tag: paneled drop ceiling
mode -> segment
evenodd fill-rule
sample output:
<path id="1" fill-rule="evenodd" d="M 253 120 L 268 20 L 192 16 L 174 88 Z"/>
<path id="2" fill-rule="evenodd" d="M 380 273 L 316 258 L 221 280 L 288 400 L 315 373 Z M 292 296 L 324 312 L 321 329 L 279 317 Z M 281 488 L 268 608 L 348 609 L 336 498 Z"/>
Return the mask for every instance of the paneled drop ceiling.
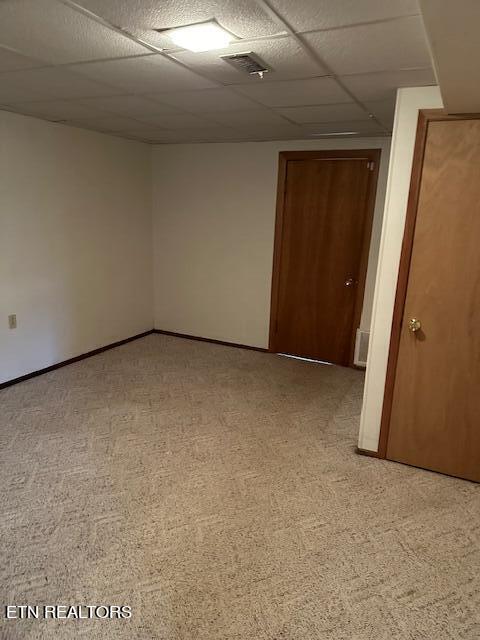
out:
<path id="1" fill-rule="evenodd" d="M 0 0 L 0 108 L 56 122 L 154 143 L 287 139 L 302 139 L 353 132 L 357 135 L 389 135 L 392 125 L 396 87 L 436 84 L 417 0 L 194 0 Z M 195 53 L 174 47 L 165 35 L 155 31 L 214 19 L 240 39 L 224 50 Z M 220 58 L 227 53 L 255 52 L 272 70 L 263 79 L 240 72 Z"/>
<path id="2" fill-rule="evenodd" d="M 462 0 L 461 4 L 447 0 L 419 0 L 423 15 L 442 94 L 443 102 L 447 111 L 453 114 L 480 114 L 480 40 L 479 36 L 480 20 L 480 0 Z"/>

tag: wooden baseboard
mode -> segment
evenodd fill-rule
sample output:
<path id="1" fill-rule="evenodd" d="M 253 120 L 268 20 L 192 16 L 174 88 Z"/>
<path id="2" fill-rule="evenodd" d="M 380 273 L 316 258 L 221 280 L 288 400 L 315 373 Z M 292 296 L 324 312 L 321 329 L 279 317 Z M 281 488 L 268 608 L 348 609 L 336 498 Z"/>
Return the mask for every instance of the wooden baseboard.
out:
<path id="1" fill-rule="evenodd" d="M 24 375 L 5 382 L 0 383 L 0 390 L 54 370 L 93 356 L 105 351 L 122 345 L 132 341 L 146 336 L 154 332 L 152 329 L 147 331 L 130 337 L 95 349 L 85 353 L 47 367 Z"/>
<path id="2" fill-rule="evenodd" d="M 180 338 L 191 340 L 206 342 L 220 345 L 257 351 L 262 352 L 269 352 L 269 349 L 236 343 L 229 342 L 185 334 L 178 333 L 159 329 L 154 329 L 153 332 L 154 333 Z"/>
<path id="3" fill-rule="evenodd" d="M 363 456 L 371 457 L 380 459 L 384 459 L 384 456 L 380 453 L 376 451 L 368 450 L 357 447 L 356 448 L 356 453 Z"/>

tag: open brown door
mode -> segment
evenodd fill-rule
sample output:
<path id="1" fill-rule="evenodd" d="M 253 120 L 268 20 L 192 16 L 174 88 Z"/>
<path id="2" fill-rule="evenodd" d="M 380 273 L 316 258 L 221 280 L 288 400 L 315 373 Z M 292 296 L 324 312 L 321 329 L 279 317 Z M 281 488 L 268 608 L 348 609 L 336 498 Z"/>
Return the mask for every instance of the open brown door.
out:
<path id="1" fill-rule="evenodd" d="M 380 151 L 376 150 L 355 151 L 287 152 L 280 154 L 280 165 L 271 312 L 270 347 L 272 351 L 347 365 L 352 364 L 355 333 L 359 323 L 363 298 Z"/>
<path id="2" fill-rule="evenodd" d="M 389 459 L 480 482 L 480 119 L 436 120 L 433 113 L 430 118 L 421 117 L 417 153 L 400 275 L 384 410 L 384 420 L 389 428 L 386 454 Z"/>

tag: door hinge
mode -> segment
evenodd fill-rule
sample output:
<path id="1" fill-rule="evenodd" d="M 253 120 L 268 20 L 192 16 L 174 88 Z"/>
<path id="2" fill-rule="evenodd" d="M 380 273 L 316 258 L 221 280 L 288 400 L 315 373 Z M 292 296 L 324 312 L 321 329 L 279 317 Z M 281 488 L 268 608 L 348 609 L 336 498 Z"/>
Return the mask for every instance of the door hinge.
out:
<path id="1" fill-rule="evenodd" d="M 375 163 L 374 161 L 371 161 L 367 162 L 367 168 L 371 171 L 373 171 L 375 167 Z"/>

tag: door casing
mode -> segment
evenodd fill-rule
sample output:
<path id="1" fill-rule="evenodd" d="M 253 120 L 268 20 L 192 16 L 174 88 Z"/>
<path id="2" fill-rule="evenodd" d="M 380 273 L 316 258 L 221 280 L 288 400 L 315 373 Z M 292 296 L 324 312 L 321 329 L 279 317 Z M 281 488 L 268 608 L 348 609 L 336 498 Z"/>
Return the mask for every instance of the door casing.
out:
<path id="1" fill-rule="evenodd" d="M 350 342 L 350 351 L 349 366 L 353 366 L 356 336 L 356 331 L 359 326 L 362 312 L 372 228 L 376 197 L 379 167 L 381 156 L 381 149 L 349 149 L 345 150 L 291 151 L 279 153 L 276 214 L 271 295 L 271 305 L 269 339 L 269 351 L 274 353 L 278 351 L 276 347 L 275 331 L 279 302 L 280 268 L 283 233 L 284 215 L 288 161 L 296 160 L 361 159 L 373 163 L 373 167 L 370 177 L 366 202 L 366 213 L 358 281 L 356 288 L 354 312 Z"/>

